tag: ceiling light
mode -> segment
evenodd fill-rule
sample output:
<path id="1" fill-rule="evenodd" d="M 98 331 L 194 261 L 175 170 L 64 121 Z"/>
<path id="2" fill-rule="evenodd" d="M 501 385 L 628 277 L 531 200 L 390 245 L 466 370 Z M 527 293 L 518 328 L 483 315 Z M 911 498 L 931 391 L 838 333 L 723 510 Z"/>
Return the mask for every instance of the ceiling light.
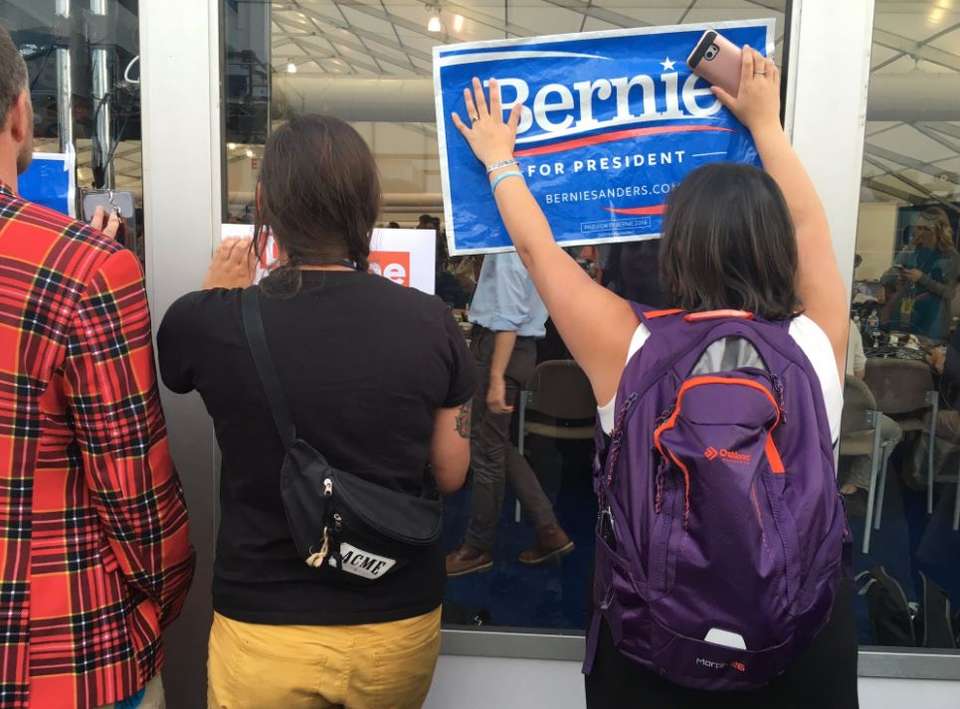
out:
<path id="1" fill-rule="evenodd" d="M 945 10 L 940 7 L 935 7 L 929 11 L 927 20 L 929 24 L 939 24 L 943 19 L 945 14 Z"/>
<path id="2" fill-rule="evenodd" d="M 233 142 L 228 142 L 226 147 L 230 150 L 234 150 L 237 148 L 237 144 Z"/>
<path id="3" fill-rule="evenodd" d="M 464 25 L 464 17 L 459 14 L 455 14 L 453 18 L 453 28 L 455 32 L 462 32 Z"/>
<path id="4" fill-rule="evenodd" d="M 296 64 L 292 62 L 291 62 L 287 64 L 286 72 L 292 74 L 297 73 L 298 68 Z"/>
<path id="5" fill-rule="evenodd" d="M 254 154 L 253 150 L 248 148 L 245 152 L 246 157 L 251 159 L 254 158 Z"/>
<path id="6" fill-rule="evenodd" d="M 435 7 L 428 7 L 427 10 L 429 14 L 429 19 L 427 25 L 427 30 L 430 32 L 440 32 L 444 29 L 441 21 L 439 8 Z"/>

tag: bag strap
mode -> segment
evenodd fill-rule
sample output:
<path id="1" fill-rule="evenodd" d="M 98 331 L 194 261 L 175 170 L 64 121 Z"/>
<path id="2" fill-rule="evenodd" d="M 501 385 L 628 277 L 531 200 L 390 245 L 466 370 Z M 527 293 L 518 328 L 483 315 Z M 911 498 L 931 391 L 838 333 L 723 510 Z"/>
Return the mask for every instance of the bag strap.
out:
<path id="1" fill-rule="evenodd" d="M 272 359 L 266 339 L 259 297 L 259 288 L 253 287 L 244 290 L 241 297 L 242 321 L 245 334 L 263 390 L 266 395 L 277 430 L 284 448 L 290 450 L 297 438 L 296 431 L 284 393 Z"/>

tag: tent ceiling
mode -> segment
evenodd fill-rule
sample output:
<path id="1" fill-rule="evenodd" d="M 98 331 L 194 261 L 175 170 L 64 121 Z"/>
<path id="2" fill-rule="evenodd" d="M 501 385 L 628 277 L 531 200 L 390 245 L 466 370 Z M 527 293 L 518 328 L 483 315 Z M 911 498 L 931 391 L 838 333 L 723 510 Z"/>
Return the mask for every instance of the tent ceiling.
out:
<path id="1" fill-rule="evenodd" d="M 431 49 L 436 44 L 639 26 L 776 16 L 778 23 L 777 52 L 781 52 L 785 0 L 450 0 L 285 0 L 272 3 L 272 57 L 275 71 L 284 72 L 288 63 L 296 63 L 298 76 L 420 78 L 431 76 Z M 864 177 L 870 179 L 862 191 L 865 200 L 928 201 L 933 197 L 958 200 L 960 163 L 960 121 L 868 121 Z M 920 81 L 927 74 L 960 74 L 960 0 L 877 0 L 872 58 L 874 75 L 915 73 Z M 439 8 L 445 31 L 434 34 L 427 29 L 430 6 Z"/>

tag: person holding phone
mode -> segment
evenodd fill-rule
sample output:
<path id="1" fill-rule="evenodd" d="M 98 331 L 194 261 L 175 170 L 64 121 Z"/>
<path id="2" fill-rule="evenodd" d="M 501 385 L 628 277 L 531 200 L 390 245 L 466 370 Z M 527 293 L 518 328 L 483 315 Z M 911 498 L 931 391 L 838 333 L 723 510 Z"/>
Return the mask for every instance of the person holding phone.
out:
<path id="1" fill-rule="evenodd" d="M 179 616 L 193 577 L 194 559 L 182 486 L 171 457 L 155 374 L 149 309 L 143 272 L 135 256 L 116 242 L 118 215 L 97 209 L 89 225 L 20 197 L 17 182 L 32 160 L 34 121 L 26 63 L 7 30 L 0 25 L 0 342 L 0 559 L 0 595 L 3 617 L 0 644 L 0 706 L 72 708 L 127 706 L 163 708 L 163 634 Z"/>
<path id="2" fill-rule="evenodd" d="M 930 445 L 934 445 L 934 475 L 946 473 L 945 467 L 950 456 L 960 448 L 960 327 L 952 333 L 948 344 L 934 347 L 927 356 L 927 361 L 938 380 L 937 387 L 940 397 L 940 404 L 935 425 L 935 440 L 931 441 L 928 432 L 932 412 L 925 413 L 924 430 L 918 443 L 913 447 L 904 464 L 903 476 L 908 485 L 917 490 L 925 490 L 928 484 L 926 469 Z"/>
<path id="3" fill-rule="evenodd" d="M 813 185 L 780 125 L 780 74 L 774 62 L 745 47 L 737 95 L 714 86 L 714 94 L 750 130 L 766 172 L 744 165 L 710 165 L 693 172 L 671 195 L 660 252 L 662 283 L 671 304 L 689 311 L 748 310 L 766 320 L 789 321 L 789 334 L 809 361 L 821 387 L 821 406 L 833 438 L 839 434 L 848 323 L 847 293 L 840 276 L 824 210 Z M 455 113 L 452 119 L 481 162 L 494 168 L 490 181 L 501 217 L 563 339 L 593 385 L 605 434 L 612 430 L 615 396 L 628 359 L 642 348 L 649 334 L 629 302 L 594 282 L 554 240 L 549 223 L 512 161 L 520 111 L 515 107 L 505 122 L 497 82 L 491 78 L 489 104 L 479 78 L 465 92 L 468 124 Z M 842 582 L 828 623 L 817 635 L 812 646 L 795 658 L 784 674 L 758 691 L 713 693 L 674 685 L 619 652 L 611 631 L 604 621 L 593 666 L 586 682 L 587 707 L 810 707 L 846 709 L 857 706 L 857 645 L 851 582 Z"/>
<path id="4" fill-rule="evenodd" d="M 946 212 L 938 207 L 930 207 L 918 215 L 909 247 L 897 255 L 896 262 L 881 278 L 881 282 L 890 294 L 885 312 L 885 320 L 888 327 L 938 340 L 946 338 L 952 316 L 952 304 L 960 271 L 960 256 L 953 242 L 953 230 Z"/>

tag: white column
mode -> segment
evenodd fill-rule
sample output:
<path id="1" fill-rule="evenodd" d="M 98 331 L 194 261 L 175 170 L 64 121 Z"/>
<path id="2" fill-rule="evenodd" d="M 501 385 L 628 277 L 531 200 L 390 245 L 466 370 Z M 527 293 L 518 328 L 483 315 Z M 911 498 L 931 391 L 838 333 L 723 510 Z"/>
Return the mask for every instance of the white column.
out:
<path id="1" fill-rule="evenodd" d="M 221 209 L 221 132 L 219 82 L 219 0 L 166 0 L 140 3 L 140 29 L 144 210 L 148 290 L 155 329 L 169 305 L 179 296 L 200 286 L 219 228 Z M 173 456 L 184 484 L 191 519 L 192 539 L 197 551 L 197 573 L 185 612 L 165 636 L 167 707 L 205 707 L 205 659 L 211 608 L 211 583 L 217 500 L 213 428 L 198 396 L 180 397 L 163 390 L 163 399 Z"/>
<path id="2" fill-rule="evenodd" d="M 826 208 L 841 272 L 848 287 L 852 284 L 853 263 L 860 196 L 860 187 L 874 10 L 874 0 L 794 0 L 787 106 L 788 128 L 792 129 L 793 144 L 811 175 Z"/>
<path id="3" fill-rule="evenodd" d="M 95 46 L 91 51 L 91 70 L 92 88 L 91 95 L 94 107 L 96 143 L 97 149 L 93 153 L 94 165 L 104 168 L 102 187 L 114 188 L 114 166 L 112 162 L 107 165 L 107 159 L 113 144 L 112 121 L 110 64 L 116 61 L 115 52 L 111 55 L 108 49 L 102 46 Z M 109 17 L 108 0 L 90 0 L 90 14 L 103 18 Z M 101 42 L 107 41 L 107 37 L 99 37 Z"/>

